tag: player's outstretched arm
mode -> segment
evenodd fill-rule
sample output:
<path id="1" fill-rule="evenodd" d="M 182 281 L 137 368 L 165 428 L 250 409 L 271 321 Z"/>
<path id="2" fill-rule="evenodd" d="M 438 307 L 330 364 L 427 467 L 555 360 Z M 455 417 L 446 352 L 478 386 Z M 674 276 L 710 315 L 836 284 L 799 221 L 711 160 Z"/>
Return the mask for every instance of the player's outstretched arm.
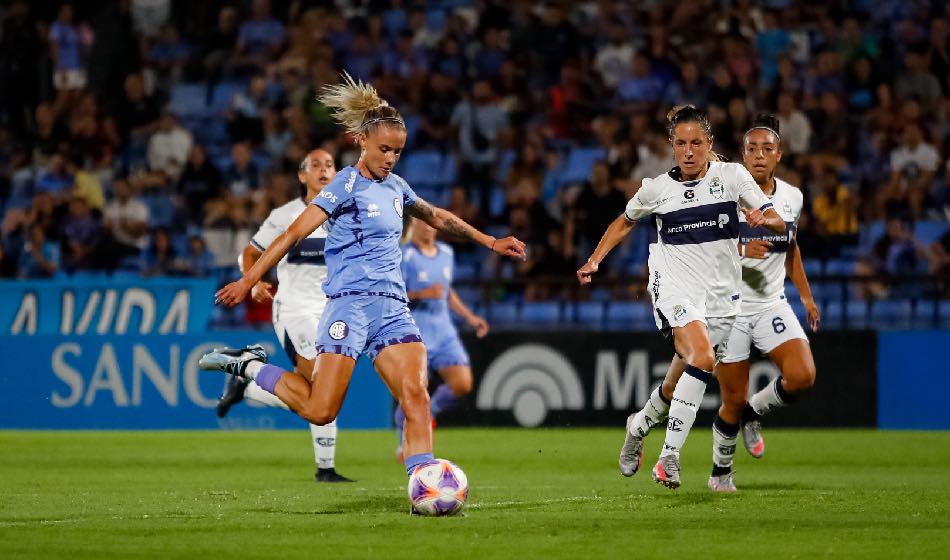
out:
<path id="1" fill-rule="evenodd" d="M 576 273 L 578 280 L 582 286 L 590 283 L 592 279 L 592 275 L 597 272 L 600 264 L 607 256 L 613 248 L 621 242 L 630 232 L 635 227 L 635 222 L 629 220 L 625 214 L 620 214 L 608 227 L 592 254 L 587 261 Z"/>
<path id="2" fill-rule="evenodd" d="M 804 268 L 800 249 L 797 242 L 793 241 L 786 255 L 786 271 L 788 276 L 799 291 L 801 302 L 805 306 L 808 322 L 811 330 L 817 332 L 820 325 L 820 311 L 814 301 L 808 280 Z"/>
<path id="3" fill-rule="evenodd" d="M 773 208 L 769 207 L 764 212 L 760 210 L 743 208 L 742 211 L 744 212 L 748 225 L 753 228 L 763 226 L 776 233 L 784 233 L 786 230 L 786 225 L 784 220 Z"/>
<path id="4" fill-rule="evenodd" d="M 417 198 L 414 204 L 406 208 L 407 213 L 425 222 L 434 228 L 459 238 L 477 243 L 501 255 L 524 259 L 526 255 L 525 250 L 525 244 L 512 236 L 497 239 L 478 230 L 448 210 L 432 206 L 421 198 Z"/>
<path id="5" fill-rule="evenodd" d="M 236 305 L 243 301 L 253 286 L 274 266 L 286 255 L 288 251 L 302 239 L 308 236 L 328 219 L 328 214 L 321 208 L 315 205 L 309 205 L 289 227 L 287 231 L 278 236 L 240 279 L 227 285 L 216 293 L 216 302 L 231 307 Z"/>

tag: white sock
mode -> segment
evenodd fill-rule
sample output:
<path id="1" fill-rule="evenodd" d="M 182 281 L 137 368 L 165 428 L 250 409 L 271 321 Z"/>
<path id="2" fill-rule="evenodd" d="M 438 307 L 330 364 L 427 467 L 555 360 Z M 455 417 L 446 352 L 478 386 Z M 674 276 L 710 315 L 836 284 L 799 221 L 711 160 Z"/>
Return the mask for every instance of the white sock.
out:
<path id="1" fill-rule="evenodd" d="M 710 373 L 688 365 L 684 373 L 676 385 L 670 407 L 665 443 L 660 457 L 678 453 L 685 442 L 696 417 L 696 413 L 703 398 L 707 381 L 712 377 Z"/>
<path id="2" fill-rule="evenodd" d="M 336 420 L 322 426 L 310 424 L 310 428 L 315 456 L 315 460 L 318 468 L 323 469 L 335 468 L 335 450 L 337 431 Z"/>
<path id="3" fill-rule="evenodd" d="M 727 424 L 717 415 L 713 425 L 713 466 L 731 470 L 733 464 L 736 448 L 739 428 L 739 424 Z"/>
<path id="4" fill-rule="evenodd" d="M 763 416 L 775 408 L 786 407 L 789 403 L 783 396 L 785 392 L 781 387 L 782 378 L 778 377 L 771 382 L 764 388 L 752 396 L 749 400 L 749 404 L 758 415 Z"/>
<path id="5" fill-rule="evenodd" d="M 245 367 L 244 376 L 247 378 L 252 380 L 256 379 L 257 375 L 264 366 L 268 364 L 259 360 L 255 360 L 248 363 Z"/>
<path id="6" fill-rule="evenodd" d="M 630 426 L 630 434 L 642 438 L 649 434 L 652 429 L 661 423 L 667 418 L 671 406 L 662 398 L 661 385 L 656 387 L 649 397 L 643 408 L 634 416 L 634 419 Z"/>
<path id="7" fill-rule="evenodd" d="M 254 380 L 246 386 L 244 393 L 245 398 L 271 407 L 281 408 L 287 410 L 291 409 L 275 395 L 263 389 Z M 249 366 L 257 363 L 259 362 L 252 362 Z"/>

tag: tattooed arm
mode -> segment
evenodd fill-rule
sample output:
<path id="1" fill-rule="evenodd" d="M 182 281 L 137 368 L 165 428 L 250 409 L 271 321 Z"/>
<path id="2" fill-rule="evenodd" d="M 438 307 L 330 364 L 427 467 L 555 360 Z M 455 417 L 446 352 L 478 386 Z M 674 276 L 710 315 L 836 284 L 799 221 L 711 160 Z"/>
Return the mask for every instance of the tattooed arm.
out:
<path id="1" fill-rule="evenodd" d="M 451 212 L 441 208 L 434 207 L 421 198 L 417 198 L 414 204 L 405 208 L 408 214 L 425 222 L 436 229 L 463 240 L 474 242 L 500 254 L 524 258 L 525 254 L 525 248 L 524 243 L 512 237 L 497 239 L 478 230 Z"/>

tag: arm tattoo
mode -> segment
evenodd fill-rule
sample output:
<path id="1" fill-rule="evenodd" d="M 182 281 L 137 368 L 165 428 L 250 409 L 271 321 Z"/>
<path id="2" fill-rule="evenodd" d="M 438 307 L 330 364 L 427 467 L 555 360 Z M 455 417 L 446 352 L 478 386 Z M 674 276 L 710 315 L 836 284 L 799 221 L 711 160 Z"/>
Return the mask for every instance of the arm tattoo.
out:
<path id="1" fill-rule="evenodd" d="M 443 224 L 442 231 L 454 236 L 468 241 L 472 241 L 475 239 L 474 234 L 474 228 L 453 217 L 446 217 Z"/>
<path id="2" fill-rule="evenodd" d="M 430 204 L 421 198 L 417 198 L 414 204 L 413 204 L 407 208 L 408 214 L 421 220 L 428 223 L 435 217 L 435 210 Z"/>

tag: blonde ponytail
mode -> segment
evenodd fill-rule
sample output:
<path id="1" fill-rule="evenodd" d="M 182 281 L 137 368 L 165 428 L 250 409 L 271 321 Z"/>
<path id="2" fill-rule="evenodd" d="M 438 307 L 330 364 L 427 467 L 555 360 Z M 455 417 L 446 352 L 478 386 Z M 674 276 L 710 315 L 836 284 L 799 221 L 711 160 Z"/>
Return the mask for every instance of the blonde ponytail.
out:
<path id="1" fill-rule="evenodd" d="M 342 74 L 343 83 L 324 86 L 318 97 L 318 101 L 330 108 L 335 110 L 334 118 L 345 127 L 348 132 L 355 136 L 364 131 L 369 127 L 385 121 L 389 124 L 405 127 L 404 121 L 396 109 L 389 106 L 387 102 L 380 97 L 377 91 L 371 84 L 365 83 L 361 80 L 354 80 L 345 70 Z"/>

